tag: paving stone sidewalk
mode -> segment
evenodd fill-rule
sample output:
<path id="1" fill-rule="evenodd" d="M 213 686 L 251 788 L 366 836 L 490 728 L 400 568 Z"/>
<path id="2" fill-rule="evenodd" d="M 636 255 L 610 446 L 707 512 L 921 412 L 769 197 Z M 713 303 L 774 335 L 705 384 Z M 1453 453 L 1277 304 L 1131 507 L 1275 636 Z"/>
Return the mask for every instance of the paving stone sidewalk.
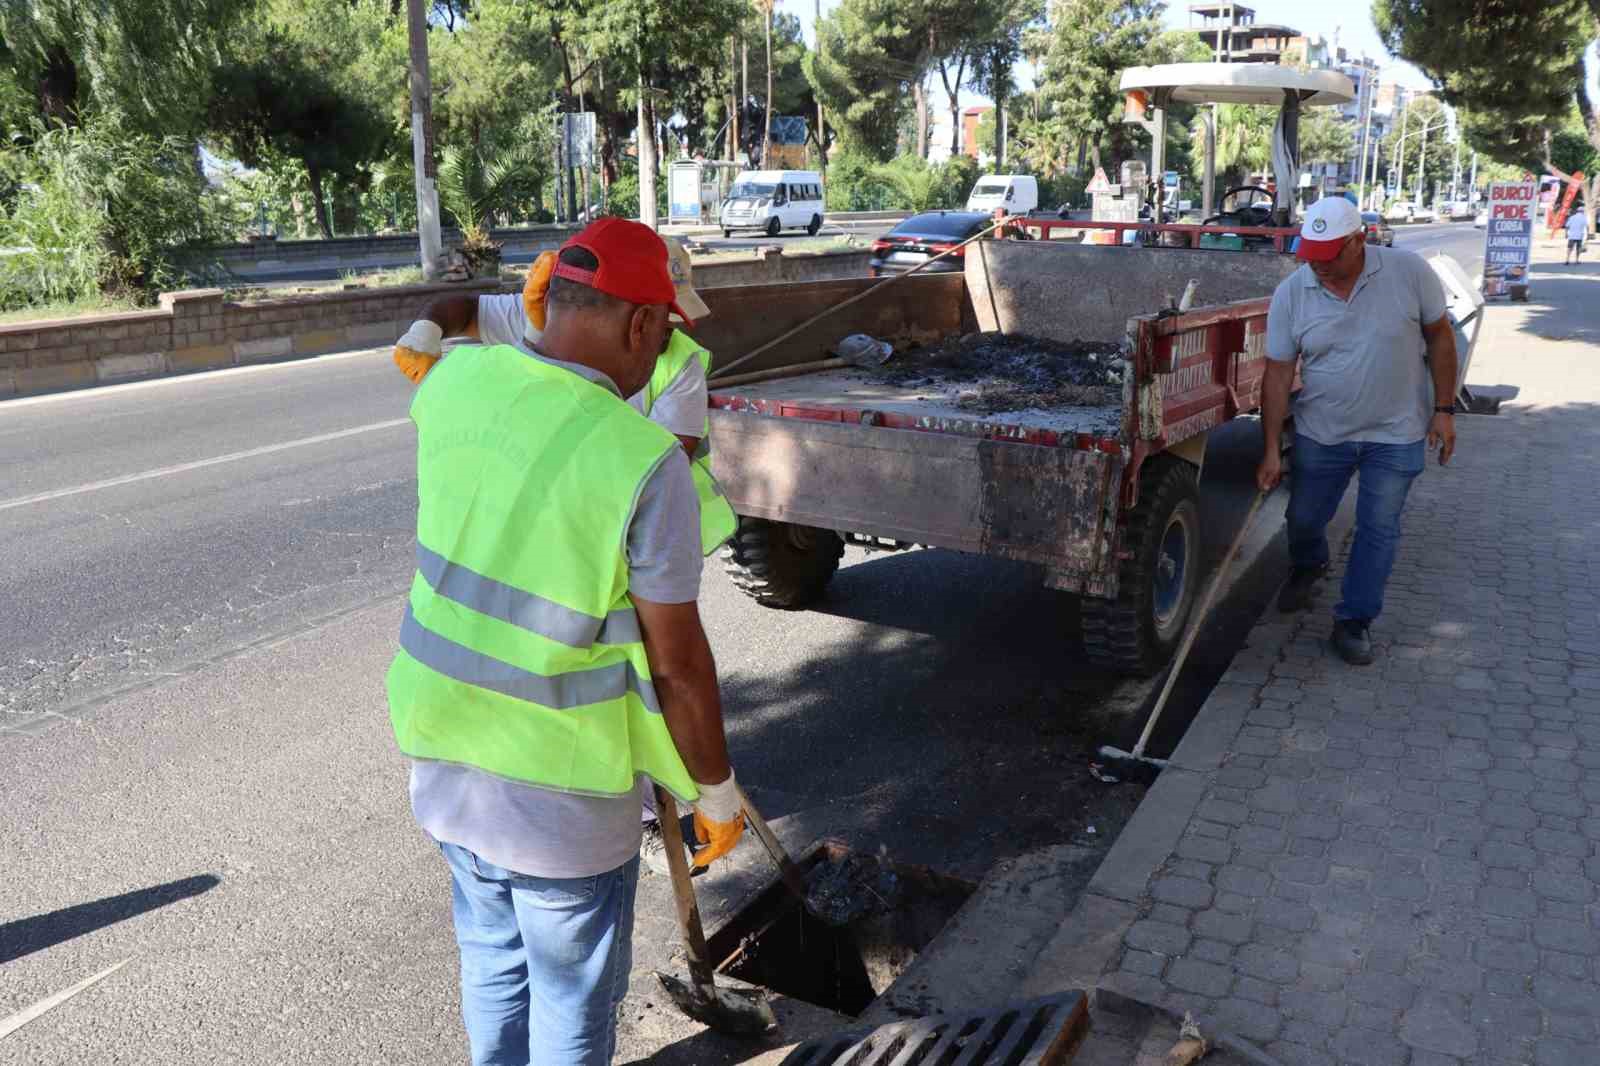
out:
<path id="1" fill-rule="evenodd" d="M 1575 272 L 1536 267 L 1534 308 L 1495 307 L 1471 381 L 1519 384 L 1525 395 L 1498 415 L 1460 418 L 1460 453 L 1448 468 L 1430 467 L 1413 489 L 1385 613 L 1373 630 L 1379 661 L 1366 669 L 1347 667 L 1325 647 L 1337 576 L 1306 616 L 1266 616 L 1212 700 L 1232 705 L 1243 721 L 1171 853 L 1153 875 L 1103 984 L 1146 1001 L 1195 1007 L 1287 1064 L 1546 1066 L 1600 1063 L 1600 476 L 1600 346 L 1589 340 L 1600 317 L 1600 265 Z"/>

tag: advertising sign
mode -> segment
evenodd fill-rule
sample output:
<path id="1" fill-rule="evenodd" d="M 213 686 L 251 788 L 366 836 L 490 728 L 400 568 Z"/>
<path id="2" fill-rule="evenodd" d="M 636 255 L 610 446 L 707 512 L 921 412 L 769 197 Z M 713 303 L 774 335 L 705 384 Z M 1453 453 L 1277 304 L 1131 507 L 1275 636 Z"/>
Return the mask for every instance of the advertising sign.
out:
<path id="1" fill-rule="evenodd" d="M 677 161 L 672 164 L 669 173 L 669 223 L 702 223 L 701 169 L 698 163 L 691 161 Z"/>
<path id="2" fill-rule="evenodd" d="M 1539 186 L 1532 180 L 1515 182 L 1497 182 L 1490 185 L 1484 268 L 1484 295 L 1489 296 L 1506 295 L 1512 286 L 1523 286 L 1527 284 Z"/>
<path id="3" fill-rule="evenodd" d="M 1584 186 L 1584 173 L 1580 171 L 1570 177 L 1566 192 L 1560 202 L 1559 208 L 1548 216 L 1549 224 L 1549 235 L 1553 237 L 1564 228 L 1566 221 L 1576 197 Z"/>

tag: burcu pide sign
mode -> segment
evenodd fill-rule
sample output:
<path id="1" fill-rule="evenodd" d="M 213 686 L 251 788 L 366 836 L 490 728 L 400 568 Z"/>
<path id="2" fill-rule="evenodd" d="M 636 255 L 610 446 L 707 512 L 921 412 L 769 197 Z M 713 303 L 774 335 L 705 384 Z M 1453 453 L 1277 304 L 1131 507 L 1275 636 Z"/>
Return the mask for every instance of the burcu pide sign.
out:
<path id="1" fill-rule="evenodd" d="M 1537 182 L 1529 180 L 1514 182 L 1497 182 L 1490 185 L 1484 268 L 1483 292 L 1487 296 L 1505 295 L 1517 288 L 1517 294 L 1525 297 L 1538 198 Z"/>

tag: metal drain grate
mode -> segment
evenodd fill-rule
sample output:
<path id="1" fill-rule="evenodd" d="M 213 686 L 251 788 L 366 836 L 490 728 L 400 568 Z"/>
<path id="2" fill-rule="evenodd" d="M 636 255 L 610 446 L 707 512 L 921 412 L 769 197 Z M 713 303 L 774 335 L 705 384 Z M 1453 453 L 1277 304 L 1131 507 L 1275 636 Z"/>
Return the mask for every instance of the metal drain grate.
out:
<path id="1" fill-rule="evenodd" d="M 1088 1014 L 1084 993 L 1073 992 L 981 1013 L 933 1016 L 884 1025 L 872 1030 L 849 1031 L 810 1041 L 794 1049 L 780 1066 L 1048 1066 L 1070 1060 L 1087 1030 Z"/>

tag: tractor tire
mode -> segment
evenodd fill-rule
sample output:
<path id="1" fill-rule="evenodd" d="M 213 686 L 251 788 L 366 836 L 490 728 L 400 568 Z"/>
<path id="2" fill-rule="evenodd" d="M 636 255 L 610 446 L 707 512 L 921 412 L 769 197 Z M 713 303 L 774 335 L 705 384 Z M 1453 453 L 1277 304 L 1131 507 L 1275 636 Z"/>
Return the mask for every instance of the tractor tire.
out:
<path id="1" fill-rule="evenodd" d="M 782 227 L 780 220 L 776 217 L 771 217 L 766 228 L 766 235 L 770 238 L 775 238 L 779 236 Z"/>
<path id="2" fill-rule="evenodd" d="M 1093 664 L 1120 673 L 1149 677 L 1160 670 L 1176 651 L 1198 599 L 1204 579 L 1197 471 L 1189 463 L 1170 457 L 1156 457 L 1141 470 L 1139 503 L 1125 520 L 1122 543 L 1127 557 L 1120 564 L 1118 597 L 1114 600 L 1083 597 L 1081 610 L 1084 650 Z"/>
<path id="3" fill-rule="evenodd" d="M 730 578 L 737 587 L 764 606 L 782 609 L 801 609 L 817 601 L 838 569 L 844 549 L 843 539 L 834 531 L 782 522 L 739 516 L 737 532 L 722 549 L 723 562 Z"/>

